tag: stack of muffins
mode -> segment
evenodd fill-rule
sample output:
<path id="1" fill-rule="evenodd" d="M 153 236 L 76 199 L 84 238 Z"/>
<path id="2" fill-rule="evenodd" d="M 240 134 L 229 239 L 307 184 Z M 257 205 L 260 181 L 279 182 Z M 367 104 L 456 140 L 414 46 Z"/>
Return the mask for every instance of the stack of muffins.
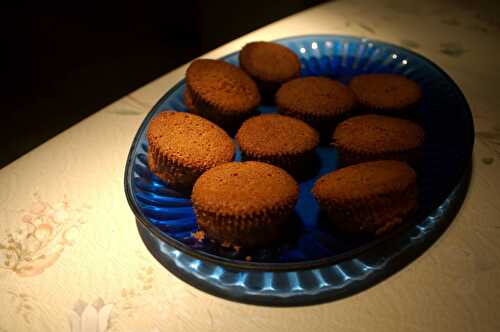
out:
<path id="1" fill-rule="evenodd" d="M 170 110 L 157 114 L 148 127 L 148 163 L 151 170 L 171 187 L 191 195 L 198 225 L 208 238 L 225 245 L 250 248 L 267 247 L 277 243 L 288 228 L 299 193 L 298 181 L 310 178 L 315 172 L 315 150 L 321 142 L 333 145 L 338 151 L 341 168 L 317 179 L 311 192 L 338 231 L 354 233 L 365 232 L 378 235 L 388 231 L 411 215 L 417 208 L 416 172 L 410 166 L 418 163 L 424 138 L 423 128 L 403 118 L 416 108 L 421 98 L 421 90 L 416 83 L 400 75 L 384 74 L 357 75 L 348 85 L 326 77 L 300 77 L 301 64 L 297 55 L 283 45 L 267 42 L 254 42 L 246 45 L 239 54 L 240 68 L 220 60 L 195 59 L 187 69 L 184 97 L 189 113 Z M 276 103 L 278 114 L 257 114 L 257 107 L 262 103 Z M 234 162 L 235 146 L 232 135 L 240 148 L 243 162 Z"/>

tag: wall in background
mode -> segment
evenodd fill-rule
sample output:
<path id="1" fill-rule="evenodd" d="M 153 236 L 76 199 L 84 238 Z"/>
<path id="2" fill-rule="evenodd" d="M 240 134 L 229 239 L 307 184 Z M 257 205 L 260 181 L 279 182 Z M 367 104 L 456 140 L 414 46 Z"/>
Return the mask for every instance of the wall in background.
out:
<path id="1" fill-rule="evenodd" d="M 174 2 L 165 1 L 154 5 L 138 1 L 122 1 L 119 6 L 85 4 L 79 8 L 72 4 L 60 4 L 26 5 L 0 9 L 0 41 L 5 51 L 0 55 L 1 65 L 0 91 L 2 114 L 0 125 L 1 152 L 0 157 L 0 168 L 108 104 L 195 57 L 244 34 L 284 17 L 322 2 L 318 0 L 267 1 L 261 0 L 240 2 L 224 1 L 185 0 Z"/>

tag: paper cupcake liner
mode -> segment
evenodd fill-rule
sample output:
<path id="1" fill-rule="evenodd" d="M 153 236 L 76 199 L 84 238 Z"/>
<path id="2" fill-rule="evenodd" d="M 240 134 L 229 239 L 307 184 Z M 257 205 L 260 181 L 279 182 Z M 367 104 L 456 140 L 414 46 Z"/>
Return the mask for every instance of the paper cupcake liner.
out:
<path id="1" fill-rule="evenodd" d="M 388 151 L 378 151 L 374 150 L 370 151 L 361 151 L 350 147 L 344 146 L 334 142 L 333 144 L 336 148 L 338 152 L 340 166 L 343 167 L 369 161 L 382 160 L 397 160 L 406 162 L 412 166 L 417 167 L 421 159 L 422 152 L 422 148 L 403 149 Z"/>
<path id="2" fill-rule="evenodd" d="M 417 187 L 415 183 L 405 188 L 381 195 L 370 196 L 355 200 L 337 201 L 332 201 L 319 199 L 319 203 L 322 209 L 327 213 L 329 221 L 340 231 L 351 233 L 366 232 L 378 235 L 385 233 L 414 213 L 417 208 Z"/>
<path id="3" fill-rule="evenodd" d="M 280 242 L 283 234 L 286 234 L 287 223 L 291 222 L 291 218 L 294 204 L 289 204 L 276 209 L 261 211 L 246 215 L 244 214 L 225 214 L 211 212 L 206 210 L 201 205 L 193 204 L 198 225 L 206 233 L 208 238 L 220 243 L 229 244 L 233 246 L 240 246 L 246 248 L 254 248 L 266 246 L 271 246 L 275 243 Z"/>
<path id="4" fill-rule="evenodd" d="M 242 160 L 246 161 L 249 160 L 259 161 L 271 164 L 281 168 L 286 171 L 296 179 L 304 179 L 309 177 L 314 173 L 316 165 L 316 161 L 314 149 L 292 154 L 260 155 L 250 151 L 243 150 L 240 145 Z"/>
<path id="5" fill-rule="evenodd" d="M 397 109 L 387 109 L 383 108 L 363 102 L 358 99 L 357 105 L 352 115 L 359 115 L 376 114 L 390 116 L 404 119 L 409 120 L 414 120 L 418 118 L 418 111 L 421 101 L 418 101 L 403 108 Z"/>
<path id="6" fill-rule="evenodd" d="M 183 191 L 190 190 L 196 180 L 206 169 L 197 169 L 183 165 L 177 161 L 173 160 L 159 151 L 153 144 L 150 144 L 149 151 L 147 157 L 150 170 L 161 179 L 174 189 L 177 189 Z"/>
<path id="7" fill-rule="evenodd" d="M 184 103 L 185 105 L 188 110 L 188 112 L 200 116 L 200 112 L 196 109 L 194 104 L 193 103 L 192 95 L 190 89 L 186 87 L 185 92 L 184 90 L 183 97 Z"/>
<path id="8" fill-rule="evenodd" d="M 269 105 L 273 105 L 275 102 L 275 95 L 278 90 L 281 86 L 283 82 L 262 81 L 254 77 L 252 77 L 256 83 L 262 98 L 262 102 L 265 104 Z"/>
<path id="9" fill-rule="evenodd" d="M 306 114 L 295 111 L 278 105 L 278 113 L 299 119 L 307 123 L 318 131 L 320 135 L 321 143 L 328 143 L 331 139 L 333 132 L 338 124 L 346 119 L 351 115 L 352 111 L 342 111 L 338 113 L 327 116 L 322 116 L 311 114 Z"/>

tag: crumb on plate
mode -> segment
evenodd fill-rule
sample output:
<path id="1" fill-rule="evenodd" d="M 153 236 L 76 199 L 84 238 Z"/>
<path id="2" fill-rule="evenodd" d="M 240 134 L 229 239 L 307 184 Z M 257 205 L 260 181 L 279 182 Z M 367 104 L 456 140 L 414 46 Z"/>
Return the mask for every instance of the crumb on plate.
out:
<path id="1" fill-rule="evenodd" d="M 205 232 L 201 230 L 199 230 L 193 233 L 191 233 L 192 237 L 196 239 L 196 240 L 200 242 L 204 240 L 206 236 Z"/>

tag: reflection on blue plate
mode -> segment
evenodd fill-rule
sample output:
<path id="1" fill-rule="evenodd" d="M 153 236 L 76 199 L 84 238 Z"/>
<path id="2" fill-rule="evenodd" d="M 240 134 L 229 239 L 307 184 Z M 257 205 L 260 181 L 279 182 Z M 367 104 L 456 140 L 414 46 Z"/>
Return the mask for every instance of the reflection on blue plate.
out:
<path id="1" fill-rule="evenodd" d="M 410 51 L 382 42 L 345 36 L 322 35 L 294 37 L 276 41 L 295 51 L 301 58 L 303 76 L 320 75 L 332 77 L 346 83 L 356 74 L 379 72 L 402 74 L 418 82 L 423 90 L 423 100 L 415 118 L 426 130 L 423 163 L 418 171 L 419 179 L 419 212 L 417 217 L 381 238 L 361 237 L 350 237 L 336 233 L 324 225 L 318 206 L 309 191 L 317 177 L 336 169 L 336 152 L 333 148 L 321 147 L 316 150 L 320 164 L 319 171 L 315 177 L 300 183 L 300 198 L 295 210 L 299 227 L 297 236 L 278 247 L 238 253 L 220 247 L 207 240 L 198 242 L 191 235 L 198 229 L 189 197 L 185 197 L 171 189 L 149 171 L 146 161 L 147 145 L 145 134 L 149 122 L 158 112 L 169 109 L 186 111 L 182 96 L 185 86 L 184 80 L 180 82 L 161 98 L 139 128 L 130 151 L 125 172 L 125 189 L 129 203 L 136 216 L 140 234 L 152 254 L 172 272 L 194 285 L 221 296 L 247 302 L 269 304 L 296 304 L 317 302 L 341 296 L 366 287 L 394 271 L 397 266 L 423 249 L 451 219 L 458 202 L 459 207 L 467 187 L 466 171 L 470 160 L 473 142 L 473 125 L 469 108 L 460 90 L 444 72 L 428 60 Z M 238 65 L 238 54 L 234 53 L 223 58 L 228 62 Z M 274 107 L 262 106 L 258 111 L 265 113 L 276 111 Z M 245 260 L 246 255 L 252 257 L 251 263 Z"/>

